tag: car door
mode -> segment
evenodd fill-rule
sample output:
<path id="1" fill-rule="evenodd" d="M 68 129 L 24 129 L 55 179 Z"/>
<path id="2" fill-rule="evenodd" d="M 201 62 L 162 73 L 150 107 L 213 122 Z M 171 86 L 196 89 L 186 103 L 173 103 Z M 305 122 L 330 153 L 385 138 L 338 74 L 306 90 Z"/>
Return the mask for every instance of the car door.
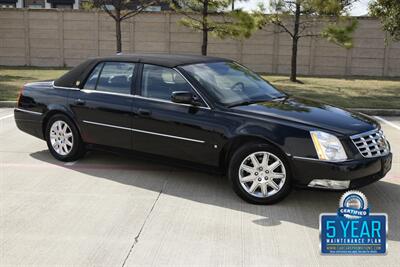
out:
<path id="1" fill-rule="evenodd" d="M 69 104 L 78 122 L 84 142 L 114 147 L 132 149 L 132 133 L 131 129 L 132 123 L 132 104 L 133 100 L 132 91 L 132 85 L 135 84 L 135 74 L 136 64 L 125 62 L 100 62 L 93 70 L 87 79 L 82 89 L 73 91 L 70 95 L 69 100 Z"/>
<path id="2" fill-rule="evenodd" d="M 133 121 L 133 149 L 136 150 L 210 165 L 217 165 L 219 161 L 219 152 L 221 148 L 217 145 L 221 136 L 215 130 L 218 126 L 218 122 L 213 112 L 191 85 L 179 72 L 174 69 L 148 64 L 143 64 L 140 85 L 139 95 L 135 97 L 133 105 L 133 110 L 135 114 Z M 191 105 L 174 103 L 170 99 L 173 91 L 191 91 L 201 102 L 200 106 L 195 107 Z"/>

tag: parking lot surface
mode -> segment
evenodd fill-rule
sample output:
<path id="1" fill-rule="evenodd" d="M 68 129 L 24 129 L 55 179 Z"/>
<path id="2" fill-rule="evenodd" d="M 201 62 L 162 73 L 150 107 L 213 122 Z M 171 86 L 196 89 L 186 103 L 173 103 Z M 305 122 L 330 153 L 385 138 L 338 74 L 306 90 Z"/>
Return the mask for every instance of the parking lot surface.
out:
<path id="1" fill-rule="evenodd" d="M 51 157 L 44 142 L 19 131 L 15 125 L 11 109 L 0 109 L 0 265 L 73 265 L 126 266 L 280 266 L 288 265 L 307 266 L 356 266 L 398 265 L 400 259 L 400 117 L 380 117 L 383 129 L 392 146 L 394 160 L 392 169 L 384 179 L 361 189 L 367 196 L 372 212 L 386 212 L 389 217 L 388 254 L 384 256 L 321 256 L 319 252 L 319 213 L 336 211 L 341 193 L 304 190 L 295 190 L 284 201 L 272 206 L 260 206 L 248 204 L 237 197 L 232 191 L 226 178 L 138 159 L 100 152 L 91 152 L 81 161 L 70 163 L 61 163 Z"/>

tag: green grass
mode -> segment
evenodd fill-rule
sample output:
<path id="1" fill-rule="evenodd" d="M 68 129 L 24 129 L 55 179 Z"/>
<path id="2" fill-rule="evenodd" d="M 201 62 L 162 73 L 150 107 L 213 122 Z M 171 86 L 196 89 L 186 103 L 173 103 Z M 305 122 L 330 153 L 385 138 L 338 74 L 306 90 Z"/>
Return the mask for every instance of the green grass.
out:
<path id="1" fill-rule="evenodd" d="M 327 78 L 305 77 L 299 77 L 303 84 L 290 82 L 287 76 L 276 76 L 264 75 L 262 76 L 280 89 L 292 95 L 310 98 L 346 108 L 391 108 L 400 109 L 400 79 L 387 80 L 376 78 Z M 9 100 L 15 100 L 22 85 L 28 82 L 54 79 L 65 73 L 69 69 L 61 68 L 14 67 L 0 67 L 0 101 Z"/>
<path id="2" fill-rule="evenodd" d="M 54 79 L 59 77 L 69 69 L 53 68 L 24 67 L 0 67 L 0 101 L 11 100 L 15 100 L 22 86 L 26 83 L 35 81 L 46 80 Z"/>
<path id="3" fill-rule="evenodd" d="M 350 108 L 387 108 L 400 109 L 400 79 L 395 79 L 387 80 L 376 78 L 362 78 L 358 77 L 350 78 L 327 78 L 301 77 L 297 78 L 303 83 L 292 83 L 287 76 L 274 76 L 264 75 L 262 76 L 278 88 L 292 95 L 314 99 L 341 107 Z"/>

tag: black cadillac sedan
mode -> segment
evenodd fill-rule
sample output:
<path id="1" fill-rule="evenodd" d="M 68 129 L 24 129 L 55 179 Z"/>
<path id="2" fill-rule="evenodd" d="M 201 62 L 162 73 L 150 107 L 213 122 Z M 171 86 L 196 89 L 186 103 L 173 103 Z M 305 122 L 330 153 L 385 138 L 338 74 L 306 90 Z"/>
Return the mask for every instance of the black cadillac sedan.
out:
<path id="1" fill-rule="evenodd" d="M 22 88 L 15 111 L 15 121 L 20 130 L 45 140 L 52 155 L 60 161 L 74 161 L 85 155 L 86 149 L 103 148 L 132 150 L 216 168 L 225 171 L 236 193 L 246 201 L 259 204 L 271 204 L 284 198 L 294 186 L 341 190 L 363 186 L 383 178 L 391 167 L 390 147 L 378 123 L 369 117 L 322 103 L 290 96 L 278 90 L 255 73 L 234 61 L 212 57 L 177 55 L 143 54 L 99 58 L 88 60 L 54 81 L 38 82 L 27 84 Z"/>

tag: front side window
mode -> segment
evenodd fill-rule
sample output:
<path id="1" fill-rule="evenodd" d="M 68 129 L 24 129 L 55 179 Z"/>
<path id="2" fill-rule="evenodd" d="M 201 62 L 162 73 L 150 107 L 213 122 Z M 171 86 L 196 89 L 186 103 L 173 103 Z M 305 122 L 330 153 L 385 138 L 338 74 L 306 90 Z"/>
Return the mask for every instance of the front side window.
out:
<path id="1" fill-rule="evenodd" d="M 174 91 L 188 91 L 194 93 L 192 88 L 188 82 L 177 72 L 170 68 L 153 65 L 145 64 L 143 68 L 143 73 L 141 89 L 142 96 L 150 98 L 153 98 L 165 100 L 171 100 L 171 96 Z"/>
<path id="2" fill-rule="evenodd" d="M 214 62 L 212 63 L 203 63 L 183 66 L 182 68 L 200 83 L 207 91 L 211 95 L 221 104 L 228 106 L 240 105 L 241 103 L 245 103 L 261 101 L 267 101 L 285 96 L 282 92 L 279 91 L 255 73 L 234 62 Z"/>
<path id="3" fill-rule="evenodd" d="M 97 65 L 90 75 L 84 87 L 86 89 L 108 92 L 116 93 L 129 94 L 131 93 L 131 84 L 134 77 L 135 63 L 113 62 L 108 62 L 106 63 L 102 63 Z"/>

